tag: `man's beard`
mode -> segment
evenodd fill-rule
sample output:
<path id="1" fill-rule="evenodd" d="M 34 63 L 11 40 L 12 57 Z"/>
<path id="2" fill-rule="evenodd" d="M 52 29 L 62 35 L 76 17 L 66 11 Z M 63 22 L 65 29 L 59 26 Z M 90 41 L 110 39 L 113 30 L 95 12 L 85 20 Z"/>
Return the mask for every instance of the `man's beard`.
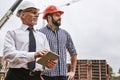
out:
<path id="1" fill-rule="evenodd" d="M 52 16 L 52 22 L 55 26 L 59 27 L 61 24 L 61 19 L 59 19 L 55 21 Z"/>
<path id="2" fill-rule="evenodd" d="M 31 24 L 36 25 L 37 24 L 37 20 L 38 19 L 34 18 L 31 20 Z"/>
<path id="3" fill-rule="evenodd" d="M 37 21 L 32 21 L 31 23 L 34 25 L 38 24 L 37 23 Z"/>

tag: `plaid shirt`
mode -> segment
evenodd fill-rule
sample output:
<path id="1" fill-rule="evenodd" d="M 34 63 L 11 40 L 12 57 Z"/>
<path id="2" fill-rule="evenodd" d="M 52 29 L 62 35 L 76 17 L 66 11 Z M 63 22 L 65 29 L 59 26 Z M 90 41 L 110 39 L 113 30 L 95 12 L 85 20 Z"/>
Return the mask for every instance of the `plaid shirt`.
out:
<path id="1" fill-rule="evenodd" d="M 50 76 L 66 76 L 67 69 L 67 65 L 65 64 L 67 64 L 67 60 L 66 59 L 67 55 L 66 52 L 68 51 L 71 56 L 74 55 L 76 55 L 76 50 L 74 46 L 73 42 L 70 35 L 69 34 L 69 33 L 64 30 L 60 28 L 59 28 L 55 31 L 52 30 L 49 26 L 48 24 L 47 26 L 42 28 L 43 29 L 40 29 L 41 32 L 45 34 L 48 40 L 50 46 L 50 50 L 58 54 L 60 55 L 58 56 L 60 56 L 58 60 L 57 65 L 54 69 L 50 70 L 45 70 L 44 73 L 45 75 Z"/>

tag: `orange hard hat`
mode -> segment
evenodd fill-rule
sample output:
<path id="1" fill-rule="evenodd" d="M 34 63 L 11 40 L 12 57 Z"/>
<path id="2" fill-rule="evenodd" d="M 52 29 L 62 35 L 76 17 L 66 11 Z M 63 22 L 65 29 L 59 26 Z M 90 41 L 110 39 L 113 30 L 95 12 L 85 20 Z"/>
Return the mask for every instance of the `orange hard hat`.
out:
<path id="1" fill-rule="evenodd" d="M 46 19 L 46 15 L 50 13 L 51 14 L 52 13 L 56 13 L 57 12 L 61 14 L 61 15 L 65 12 L 62 11 L 57 7 L 53 5 L 48 6 L 44 11 L 43 14 L 43 19 Z"/>

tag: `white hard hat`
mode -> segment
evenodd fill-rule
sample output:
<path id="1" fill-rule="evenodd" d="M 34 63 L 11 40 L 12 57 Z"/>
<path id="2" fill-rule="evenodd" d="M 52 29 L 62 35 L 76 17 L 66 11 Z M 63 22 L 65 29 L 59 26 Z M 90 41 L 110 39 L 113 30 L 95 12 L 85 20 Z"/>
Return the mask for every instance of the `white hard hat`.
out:
<path id="1" fill-rule="evenodd" d="M 18 8 L 17 14 L 15 14 L 19 17 L 21 11 L 22 11 L 28 8 L 35 8 L 39 10 L 39 8 L 33 3 L 28 1 L 24 1 L 23 4 L 22 2 Z"/>

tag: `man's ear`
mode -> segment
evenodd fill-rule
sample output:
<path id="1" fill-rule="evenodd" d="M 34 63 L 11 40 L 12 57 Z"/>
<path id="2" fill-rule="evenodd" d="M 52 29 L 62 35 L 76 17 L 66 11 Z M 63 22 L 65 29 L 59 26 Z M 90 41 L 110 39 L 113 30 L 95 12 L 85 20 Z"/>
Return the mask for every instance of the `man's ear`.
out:
<path id="1" fill-rule="evenodd" d="M 23 18 L 24 18 L 25 14 L 24 12 L 21 12 L 20 17 Z"/>
<path id="2" fill-rule="evenodd" d="M 51 20 L 52 18 L 49 14 L 47 17 L 48 20 Z"/>

